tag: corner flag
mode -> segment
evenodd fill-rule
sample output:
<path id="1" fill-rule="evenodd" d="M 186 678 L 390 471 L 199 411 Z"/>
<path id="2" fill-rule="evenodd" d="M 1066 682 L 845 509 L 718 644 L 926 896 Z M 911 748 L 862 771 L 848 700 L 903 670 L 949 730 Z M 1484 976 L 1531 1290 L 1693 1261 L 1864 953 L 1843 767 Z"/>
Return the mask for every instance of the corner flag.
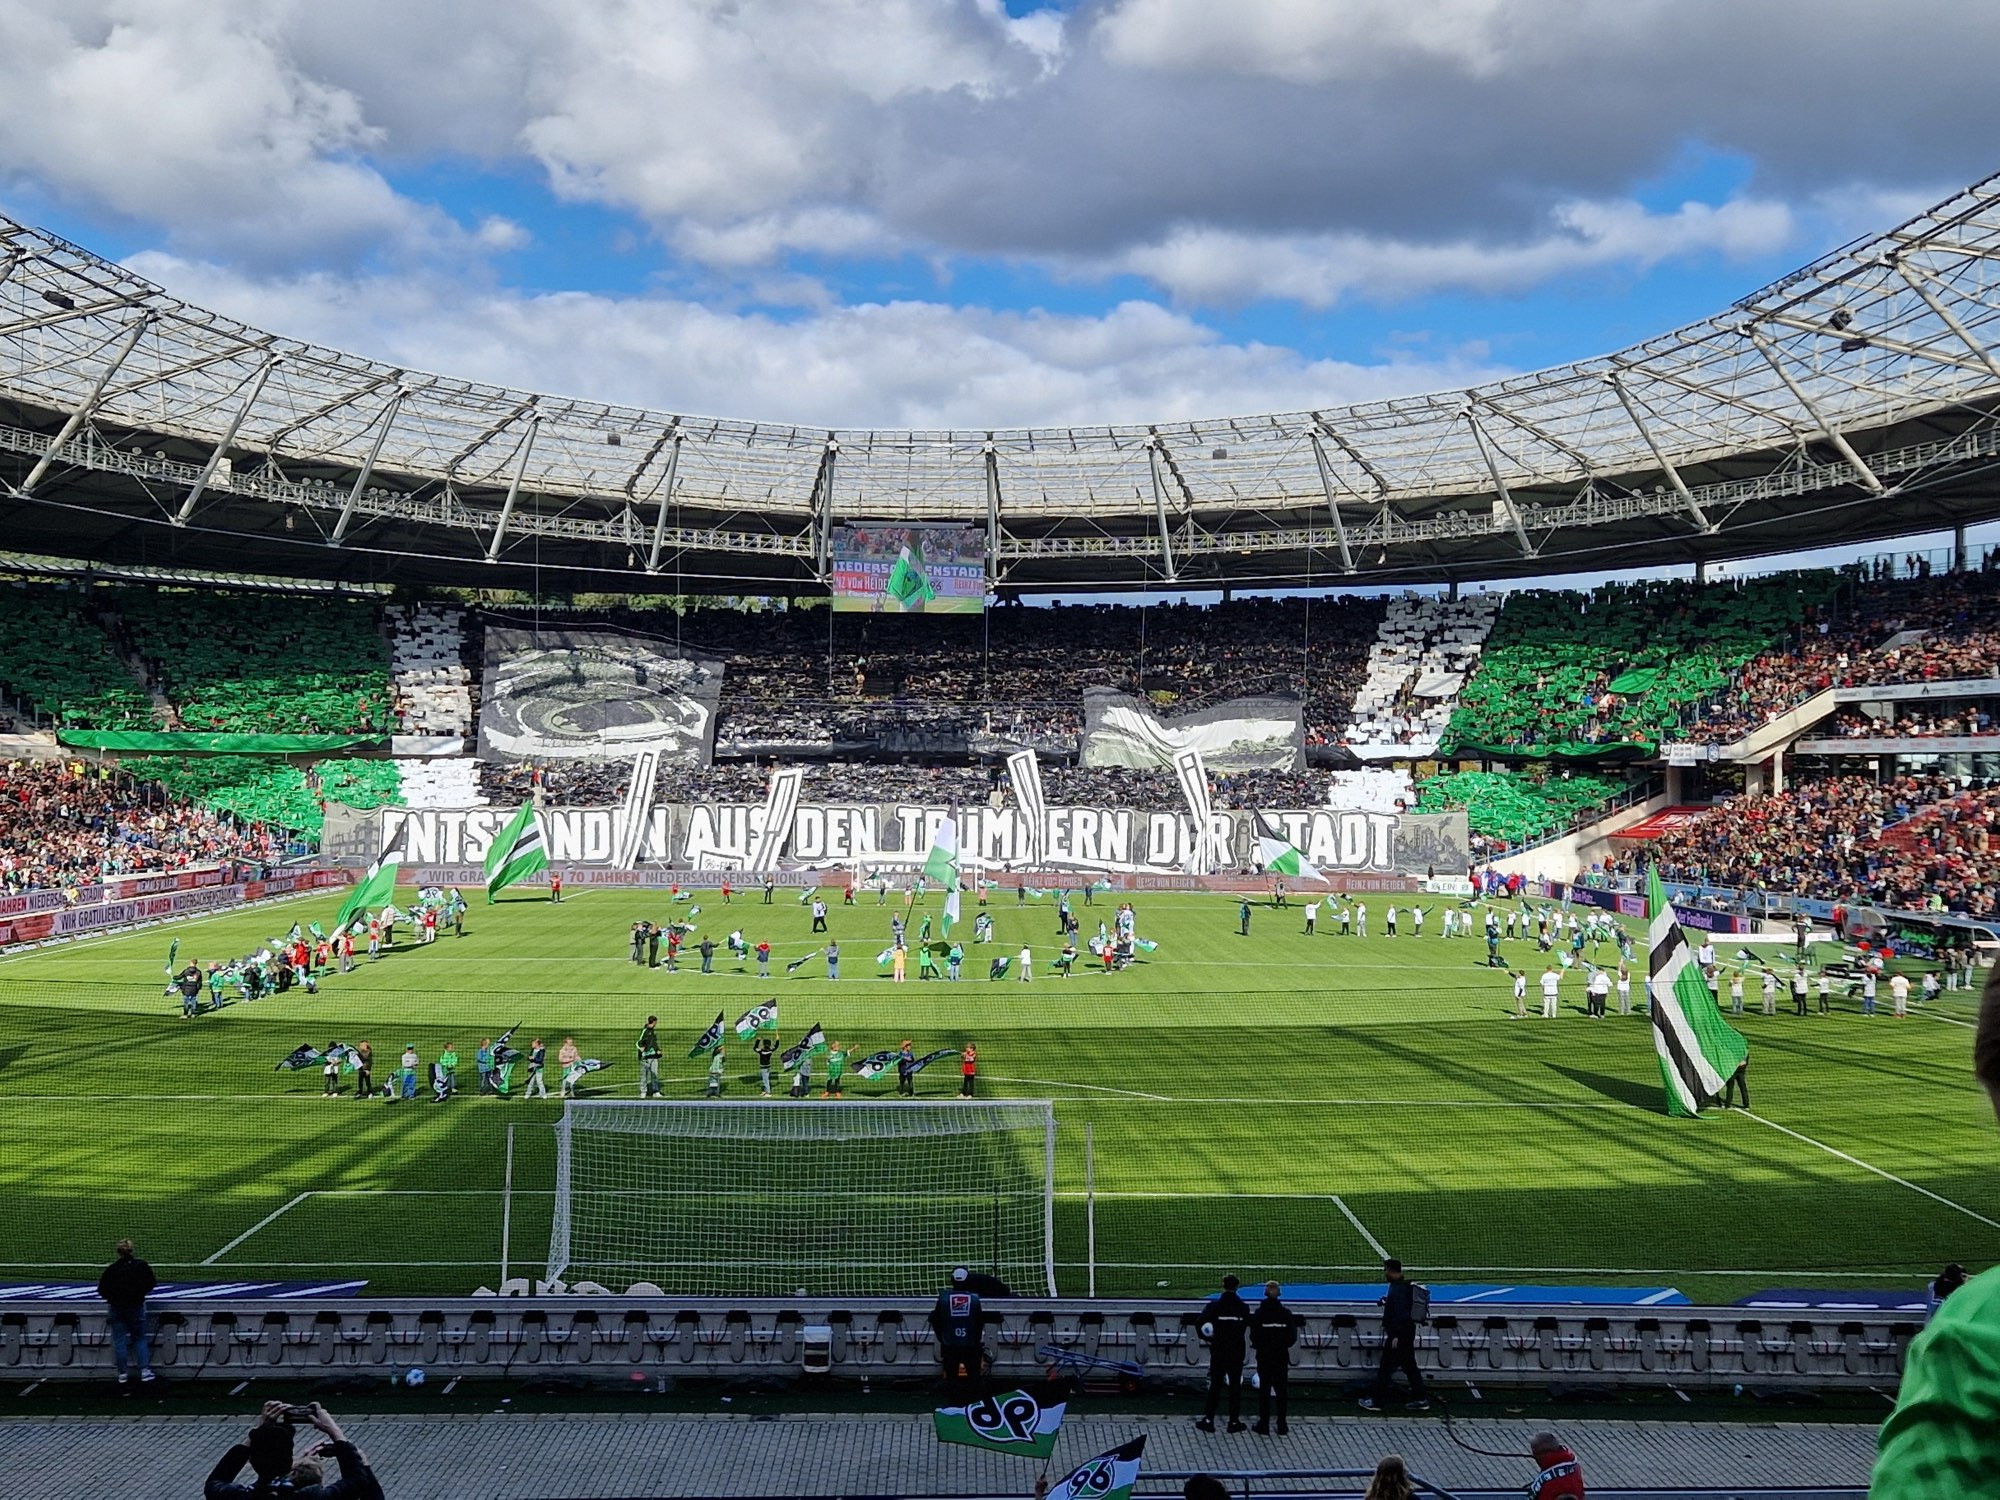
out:
<path id="1" fill-rule="evenodd" d="M 1686 940 L 1654 867 L 1648 871 L 1648 907 L 1650 958 L 1649 994 L 1654 1038 L 1670 1116 L 1691 1117 L 1723 1092 L 1726 1081 L 1747 1058 L 1747 1041 L 1720 1014 L 1703 975 L 1693 961 Z"/>
<path id="2" fill-rule="evenodd" d="M 490 904 L 500 890 L 545 869 L 548 864 L 547 846 L 533 805 L 525 803 L 495 838 L 487 851 L 484 866 L 487 882 L 487 899 Z"/>

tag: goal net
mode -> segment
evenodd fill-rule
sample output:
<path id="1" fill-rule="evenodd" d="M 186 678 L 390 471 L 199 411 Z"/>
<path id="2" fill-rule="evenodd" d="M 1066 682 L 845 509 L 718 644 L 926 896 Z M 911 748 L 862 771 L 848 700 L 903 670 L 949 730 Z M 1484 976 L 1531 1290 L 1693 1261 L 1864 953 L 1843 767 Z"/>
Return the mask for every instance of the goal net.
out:
<path id="1" fill-rule="evenodd" d="M 933 1291 L 954 1265 L 987 1271 L 1021 1291 L 1054 1294 L 1053 1201 L 1054 1116 L 1051 1102 L 827 1101 L 803 1105 L 762 1102 L 570 1101 L 557 1128 L 557 1168 L 548 1280 L 595 1280 L 618 1291 L 637 1281 L 687 1295 L 902 1294 Z"/>

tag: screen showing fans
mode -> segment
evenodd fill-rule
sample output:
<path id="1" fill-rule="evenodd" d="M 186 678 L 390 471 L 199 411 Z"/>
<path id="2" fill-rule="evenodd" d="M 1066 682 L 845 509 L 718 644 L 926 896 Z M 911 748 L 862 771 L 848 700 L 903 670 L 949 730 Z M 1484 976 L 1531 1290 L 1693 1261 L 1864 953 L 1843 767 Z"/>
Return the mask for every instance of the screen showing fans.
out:
<path id="1" fill-rule="evenodd" d="M 832 538 L 833 602 L 837 611 L 888 613 L 979 613 L 984 607 L 986 591 L 986 537 L 972 527 L 887 524 L 863 524 L 835 528 Z"/>

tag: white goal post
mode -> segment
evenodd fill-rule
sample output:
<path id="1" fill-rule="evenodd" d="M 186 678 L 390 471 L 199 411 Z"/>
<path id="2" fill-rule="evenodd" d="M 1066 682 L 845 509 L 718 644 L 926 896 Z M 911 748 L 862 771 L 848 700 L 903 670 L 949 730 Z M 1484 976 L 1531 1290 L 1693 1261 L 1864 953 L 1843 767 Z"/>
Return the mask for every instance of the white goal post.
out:
<path id="1" fill-rule="evenodd" d="M 640 1281 L 683 1295 L 909 1294 L 934 1292 L 959 1264 L 996 1276 L 1018 1291 L 1054 1295 L 1054 1115 L 1052 1101 L 623 1101 L 569 1101 L 557 1129 L 557 1164 L 547 1280 L 593 1280 L 617 1291 Z"/>

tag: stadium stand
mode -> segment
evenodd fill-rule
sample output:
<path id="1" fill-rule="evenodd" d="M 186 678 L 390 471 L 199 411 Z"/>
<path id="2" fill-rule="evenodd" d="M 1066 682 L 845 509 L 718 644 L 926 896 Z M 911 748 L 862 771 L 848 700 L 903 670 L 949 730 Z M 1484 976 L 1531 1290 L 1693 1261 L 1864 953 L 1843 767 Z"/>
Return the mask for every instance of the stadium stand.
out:
<path id="1" fill-rule="evenodd" d="M 106 875 L 181 870 L 233 860 L 260 862 L 283 853 L 282 835 L 182 797 L 128 773 L 57 760 L 0 766 L 0 887 L 12 893 L 33 888 L 72 888 L 92 883 Z"/>
<path id="2" fill-rule="evenodd" d="M 1625 778 L 1541 767 L 1512 770 L 1445 772 L 1424 781 L 1417 789 L 1416 810 L 1427 813 L 1465 808 L 1476 857 L 1489 857 L 1563 833 L 1628 789 Z"/>
<path id="3" fill-rule="evenodd" d="M 227 811 L 239 820 L 316 837 L 323 828 L 323 803 L 334 800 L 361 809 L 401 803 L 397 763 L 385 760 L 325 759 L 309 770 L 277 758 L 233 755 L 164 756 L 129 758 L 121 766 L 130 775 L 161 786 L 171 797 L 214 811 Z"/>
<path id="4" fill-rule="evenodd" d="M 1926 908 L 1977 917 L 2000 917 L 2000 860 L 1991 844 L 1991 828 L 2000 811 L 2000 791 L 1990 785 L 1964 791 L 1942 775 L 1903 776 L 1884 781 L 1862 774 L 1838 774 L 1793 784 L 1782 792 L 1734 797 L 1653 843 L 1646 855 L 1669 881 L 1840 902 L 1864 901 L 1904 909 Z M 1638 855 L 1611 861 L 1610 874 L 1638 875 Z"/>
<path id="5" fill-rule="evenodd" d="M 403 734 L 464 737 L 472 731 L 474 709 L 470 690 L 475 675 L 462 610 L 424 604 L 395 607 L 390 611 L 393 712 Z"/>
<path id="6" fill-rule="evenodd" d="M 389 665 L 376 604 L 356 599 L 178 591 L 167 592 L 122 588 L 104 591 L 107 616 L 116 636 L 141 660 L 148 680 L 172 701 L 177 722 L 169 727 L 197 731 L 311 733 L 387 733 L 391 728 Z"/>
<path id="7" fill-rule="evenodd" d="M 1708 587 L 1683 579 L 1610 584 L 1583 595 L 1539 590 L 1509 596 L 1445 734 L 1445 753 L 1489 753 L 1501 756 L 1649 754 L 1677 727 L 1686 706 L 1721 693 L 1734 670 L 1775 646 L 1836 588 L 1831 571 L 1782 575 Z"/>
<path id="8" fill-rule="evenodd" d="M 1703 743 L 1728 743 L 1815 694 L 1834 687 L 1990 678 L 2000 669 L 2000 573 L 1990 566 L 1997 554 L 1990 554 L 1987 571 L 1860 582 L 1849 572 L 1849 599 L 1812 609 L 1796 631 L 1751 659 L 1727 687 L 1706 697 L 1688 738 Z"/>
<path id="9" fill-rule="evenodd" d="M 1826 723 L 1816 727 L 1814 737 L 1910 739 L 1983 736 L 1998 733 L 1990 706 L 1964 701 L 1932 706 L 1918 706 L 1877 719 L 1857 709 L 1842 710 Z"/>
<path id="10" fill-rule="evenodd" d="M 1389 601 L 1375 644 L 1370 648 L 1365 679 L 1353 698 L 1352 721 L 1342 742 L 1362 759 L 1434 755 L 1466 678 L 1474 669 L 1500 606 L 1499 596 L 1481 595 L 1459 600 L 1409 595 Z"/>
<path id="11" fill-rule="evenodd" d="M 95 619 L 90 597 L 72 590 L 15 582 L 0 585 L 0 696 L 14 701 L 29 717 L 51 719 L 59 728 L 148 729 L 155 727 L 154 707 Z"/>
<path id="12" fill-rule="evenodd" d="M 400 769 L 402 800 L 404 805 L 414 808 L 462 808 L 486 805 L 487 798 L 482 787 L 481 763 L 471 757 L 439 758 L 402 760 L 395 763 Z"/>

